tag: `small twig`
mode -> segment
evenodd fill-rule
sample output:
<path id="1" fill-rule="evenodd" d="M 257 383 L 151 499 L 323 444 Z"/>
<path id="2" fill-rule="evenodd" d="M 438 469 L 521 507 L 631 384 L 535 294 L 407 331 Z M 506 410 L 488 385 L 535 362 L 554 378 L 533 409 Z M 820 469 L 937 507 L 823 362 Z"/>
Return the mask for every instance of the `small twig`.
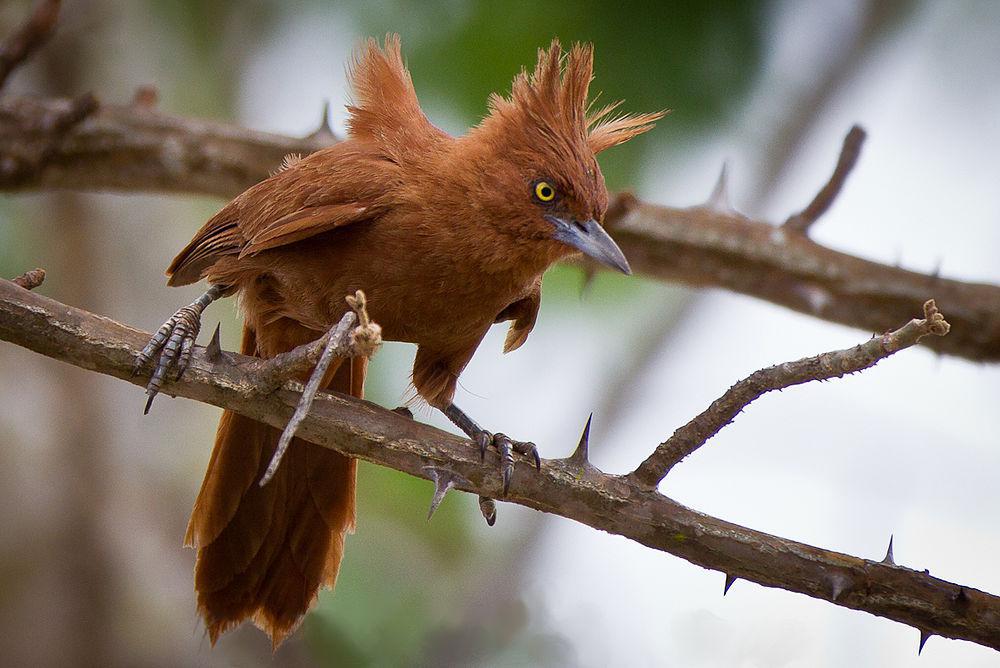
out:
<path id="1" fill-rule="evenodd" d="M 912 346 L 926 335 L 944 336 L 951 328 L 931 299 L 924 303 L 924 319 L 914 319 L 899 329 L 874 338 L 853 348 L 825 353 L 759 370 L 734 385 L 708 408 L 685 425 L 676 430 L 672 436 L 658 447 L 628 478 L 647 489 L 654 489 L 676 464 L 696 450 L 728 424 L 749 404 L 767 392 L 815 380 L 825 380 L 864 370 L 900 350 Z"/>
<path id="2" fill-rule="evenodd" d="M 21 287 L 28 290 L 32 290 L 40 286 L 44 281 L 46 273 L 44 269 L 37 268 L 32 270 L 28 271 L 13 279 L 12 282 Z"/>
<path id="3" fill-rule="evenodd" d="M 260 487 L 266 485 L 274 475 L 297 430 L 308 413 L 332 362 L 335 357 L 372 356 L 381 342 L 381 331 L 378 325 L 372 323 L 367 313 L 364 293 L 360 290 L 345 299 L 354 311 L 345 315 L 326 337 L 325 344 L 293 414 L 282 433 L 266 472 L 259 482 Z M 296 372 L 315 350 L 315 346 L 300 346 L 306 349 L 302 354 L 286 358 L 284 364 L 268 371 L 273 374 L 277 369 Z M 358 327 L 350 329 L 355 317 L 359 323 Z"/>
<path id="4" fill-rule="evenodd" d="M 287 380 L 308 373 L 315 368 L 330 341 L 335 341 L 334 357 L 371 357 L 381 344 L 381 328 L 371 321 L 367 313 L 364 293 L 359 291 L 354 296 L 345 297 L 352 310 L 347 312 L 335 326 L 315 341 L 299 346 L 292 350 L 258 362 L 246 372 L 253 378 L 253 394 L 267 394 L 278 388 Z"/>
<path id="5" fill-rule="evenodd" d="M 783 225 L 784 228 L 805 234 L 809 229 L 830 207 L 842 189 L 846 180 L 856 164 L 863 144 L 866 137 L 865 131 L 858 125 L 854 125 L 845 137 L 835 170 L 829 180 L 805 209 L 800 212 L 789 217 Z"/>
<path id="6" fill-rule="evenodd" d="M 347 312 L 335 326 L 315 341 L 299 346 L 288 352 L 279 354 L 274 357 L 261 360 L 249 372 L 254 379 L 255 392 L 259 394 L 267 394 L 278 388 L 287 380 L 310 372 L 320 360 L 327 347 L 332 343 L 338 356 L 350 356 L 349 345 L 349 334 L 357 319 L 355 312 Z"/>
<path id="7" fill-rule="evenodd" d="M 2 89 L 9 75 L 34 52 L 39 49 L 52 34 L 56 25 L 61 4 L 60 0 L 41 0 L 36 6 L 31 15 L 26 22 L 0 45 L 0 89 Z"/>

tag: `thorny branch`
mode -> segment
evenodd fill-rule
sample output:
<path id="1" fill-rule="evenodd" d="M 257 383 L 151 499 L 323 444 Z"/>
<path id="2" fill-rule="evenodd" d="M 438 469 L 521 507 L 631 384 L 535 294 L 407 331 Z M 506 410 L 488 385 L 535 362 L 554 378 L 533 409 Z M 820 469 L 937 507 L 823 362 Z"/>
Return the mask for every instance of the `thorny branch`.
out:
<path id="1" fill-rule="evenodd" d="M 979 361 L 1000 362 L 1000 286 L 962 282 L 872 262 L 822 246 L 794 230 L 747 218 L 734 211 L 714 205 L 680 208 L 644 203 L 625 192 L 614 197 L 605 222 L 637 272 L 660 279 L 692 285 L 723 287 L 818 317 L 873 332 L 909 318 L 931 293 L 949 317 L 954 333 L 946 338 L 931 337 L 921 342 L 941 352 Z M 228 199 L 269 175 L 288 153 L 308 154 L 334 141 L 329 132 L 317 132 L 302 140 L 257 132 L 225 124 L 169 116 L 141 106 L 103 106 L 66 132 L 42 167 L 12 178 L 3 165 L 37 162 L 37 146 L 52 145 L 38 121 L 68 106 L 67 100 L 0 100 L 0 191 L 12 192 L 56 188 L 87 190 L 146 191 L 217 195 Z"/>
<path id="2" fill-rule="evenodd" d="M 578 521 L 726 574 L 729 583 L 737 577 L 807 595 L 914 626 L 924 639 L 930 634 L 963 639 L 1000 650 L 1000 597 L 939 579 L 921 571 L 829 551 L 748 529 L 691 510 L 626 476 L 607 475 L 585 461 L 585 445 L 571 459 L 544 460 L 540 471 L 521 468 L 506 500 Z M 298 431 L 302 438 L 340 452 L 427 479 L 440 470 L 450 471 L 454 487 L 486 497 L 498 497 L 501 492 L 496 460 L 481 463 L 478 449 L 470 442 L 363 401 L 340 395 L 320 393 Z M 0 338 L 86 369 L 97 371 L 142 386 L 145 379 L 131 377 L 133 360 L 150 335 L 61 303 L 0 280 Z M 165 385 L 165 391 L 235 411 L 279 428 L 285 425 L 300 397 L 294 386 L 287 385 L 267 395 L 255 391 L 255 359 L 231 353 L 211 356 L 198 346 L 182 379 Z"/>
<path id="3" fill-rule="evenodd" d="M 833 321 L 877 331 L 904 318 L 930 292 L 939 296 L 959 334 L 940 339 L 950 328 L 931 299 L 924 304 L 924 318 L 859 346 L 762 370 L 739 382 L 702 414 L 677 431 L 629 476 L 601 473 L 587 461 L 587 427 L 576 452 L 570 458 L 546 461 L 540 472 L 520 481 L 507 500 L 582 522 L 725 573 L 725 591 L 738 577 L 800 593 L 912 625 L 919 630 L 919 648 L 934 634 L 964 639 L 1000 650 L 1000 598 L 895 565 L 890 554 L 879 563 L 819 549 L 738 526 L 690 510 L 657 492 L 656 487 L 671 468 L 732 420 L 743 407 L 768 390 L 860 370 L 932 333 L 935 349 L 972 359 L 1000 362 L 1000 287 L 947 280 L 870 262 L 822 247 L 808 239 L 807 230 L 831 206 L 858 158 L 865 132 L 855 126 L 847 136 L 834 175 L 807 208 L 778 227 L 743 217 L 729 207 L 724 185 L 704 206 L 682 209 L 644 204 L 628 193 L 615 196 L 606 222 L 637 269 L 652 276 L 697 285 L 722 286 Z M 71 100 L 0 100 L 0 192 L 51 188 L 202 193 L 231 197 L 264 178 L 290 153 L 309 153 L 336 141 L 325 120 L 317 131 L 300 140 L 213 123 L 166 116 L 155 111 L 156 91 L 148 87 L 140 89 L 129 107 L 99 106 L 90 94 Z M 170 392 L 223 407 L 278 427 L 325 447 L 435 481 L 431 512 L 451 487 L 479 494 L 482 502 L 498 495 L 499 483 L 468 442 L 353 398 L 318 393 L 317 372 L 301 395 L 283 381 L 335 355 L 370 354 L 379 339 L 361 304 L 356 310 L 364 341 L 342 337 L 351 313 L 322 339 L 267 362 L 219 351 L 218 332 L 207 349 L 197 348 L 188 373 L 166 386 Z M 130 372 L 133 360 L 149 335 L 29 292 L 44 280 L 44 270 L 32 270 L 10 282 L 0 280 L 0 337 L 54 358 L 139 384 Z M 26 26 L 0 46 L 0 88 L 12 70 L 46 39 L 55 23 L 59 0 L 42 0 Z"/>
<path id="4" fill-rule="evenodd" d="M 825 353 L 759 370 L 737 383 L 699 415 L 675 431 L 673 435 L 656 449 L 629 477 L 644 488 L 654 489 L 677 463 L 694 452 L 733 420 L 747 406 L 765 393 L 816 380 L 828 380 L 870 368 L 883 359 L 914 344 L 927 335 L 945 336 L 951 327 L 938 310 L 934 300 L 928 300 L 924 305 L 924 318 L 912 320 L 902 327 L 848 349 Z"/>

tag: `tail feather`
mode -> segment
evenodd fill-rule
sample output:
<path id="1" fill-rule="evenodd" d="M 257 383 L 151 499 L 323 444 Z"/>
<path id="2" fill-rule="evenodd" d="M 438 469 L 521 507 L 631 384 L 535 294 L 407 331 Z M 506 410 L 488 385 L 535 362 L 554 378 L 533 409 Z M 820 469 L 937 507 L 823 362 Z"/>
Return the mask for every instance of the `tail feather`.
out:
<path id="1" fill-rule="evenodd" d="M 198 606 L 213 644 L 222 633 L 249 618 L 270 636 L 275 648 L 291 633 L 317 598 L 320 586 L 334 586 L 343 554 L 344 534 L 354 529 L 356 461 L 331 450 L 294 438 L 274 478 L 264 488 L 256 484 L 264 473 L 280 436 L 280 430 L 227 411 L 220 421 L 213 454 L 188 527 L 186 544 L 199 547 L 195 573 Z M 282 320 L 280 332 L 257 332 L 245 327 L 242 352 L 269 357 L 316 337 L 314 333 Z M 366 360 L 358 359 L 339 366 L 326 387 L 362 397 Z"/>

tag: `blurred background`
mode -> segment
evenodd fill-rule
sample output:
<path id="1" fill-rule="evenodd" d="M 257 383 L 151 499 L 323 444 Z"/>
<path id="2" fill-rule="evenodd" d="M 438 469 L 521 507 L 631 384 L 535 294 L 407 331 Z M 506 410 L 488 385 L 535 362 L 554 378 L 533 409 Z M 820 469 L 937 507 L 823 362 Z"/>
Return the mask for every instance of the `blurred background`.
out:
<path id="1" fill-rule="evenodd" d="M 862 123 L 870 138 L 843 195 L 813 231 L 819 242 L 871 259 L 965 280 L 1000 283 L 1000 122 L 1000 3 L 849 0 L 834 2 L 409 2 L 66 0 L 58 31 L 46 49 L 13 77 L 5 93 L 67 96 L 93 90 L 104 101 L 126 103 L 141 84 L 159 88 L 161 110 L 295 135 L 313 131 L 328 99 L 335 131 L 343 133 L 346 61 L 361 38 L 398 30 L 421 101 L 434 123 L 457 134 L 481 118 L 489 91 L 508 91 L 511 77 L 554 37 L 595 42 L 597 90 L 629 111 L 674 110 L 652 133 L 601 156 L 609 185 L 673 207 L 703 202 L 727 161 L 734 205 L 745 214 L 779 222 L 806 204 L 829 175 L 849 125 Z M 431 483 L 361 463 L 358 532 L 349 538 L 340 582 L 273 658 L 266 638 L 250 626 L 225 635 L 213 650 L 196 618 L 192 580 L 194 552 L 180 546 L 187 518 L 209 456 L 218 409 L 164 396 L 144 419 L 140 389 L 6 345 L 0 345 L 0 653 L 6 665 L 922 666 L 997 666 L 1000 654 L 968 643 L 932 637 L 918 660 L 915 629 L 797 595 L 740 581 L 722 598 L 723 575 L 561 519 L 500 503 L 497 527 L 485 527 L 472 496 L 451 494 L 430 523 L 425 519 Z M 803 386 L 761 400 L 669 477 L 662 491 L 686 505 L 753 528 L 862 557 L 880 559 L 894 533 L 896 562 L 998 594 L 1000 369 L 914 349 L 841 381 Z M 604 274 L 586 288 L 579 268 L 557 266 L 546 277 L 540 323 L 523 349 L 502 357 L 503 326 L 490 334 L 461 380 L 457 401 L 483 424 L 537 442 L 544 458 L 569 455 L 593 410 L 592 459 L 605 472 L 624 473 L 737 379 L 763 366 L 861 342 L 872 333 L 831 325 L 745 297 Z M 49 272 L 41 293 L 150 331 L 204 288 L 166 289 L 162 269 L 222 202 L 198 197 L 56 193 L 0 197 L 0 275 L 11 277 L 39 265 Z M 376 358 L 368 382 L 369 398 L 390 408 L 403 403 L 414 349 L 388 343 Z M 205 334 L 221 319 L 224 346 L 238 348 L 239 322 L 233 303 L 223 302 L 206 313 Z M 26 17 L 31 1 L 0 2 L 0 35 Z M 416 417 L 449 428 L 438 416 L 426 411 Z"/>

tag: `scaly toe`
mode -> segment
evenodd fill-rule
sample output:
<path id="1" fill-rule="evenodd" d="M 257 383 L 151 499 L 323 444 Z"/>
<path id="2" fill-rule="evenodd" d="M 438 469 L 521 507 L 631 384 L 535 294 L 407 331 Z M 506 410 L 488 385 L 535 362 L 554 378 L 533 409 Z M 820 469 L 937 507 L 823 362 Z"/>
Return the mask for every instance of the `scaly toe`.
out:
<path id="1" fill-rule="evenodd" d="M 536 470 L 540 470 L 540 457 L 536 445 L 532 442 L 513 441 L 513 447 L 516 453 L 533 458 L 536 468 Z"/>

